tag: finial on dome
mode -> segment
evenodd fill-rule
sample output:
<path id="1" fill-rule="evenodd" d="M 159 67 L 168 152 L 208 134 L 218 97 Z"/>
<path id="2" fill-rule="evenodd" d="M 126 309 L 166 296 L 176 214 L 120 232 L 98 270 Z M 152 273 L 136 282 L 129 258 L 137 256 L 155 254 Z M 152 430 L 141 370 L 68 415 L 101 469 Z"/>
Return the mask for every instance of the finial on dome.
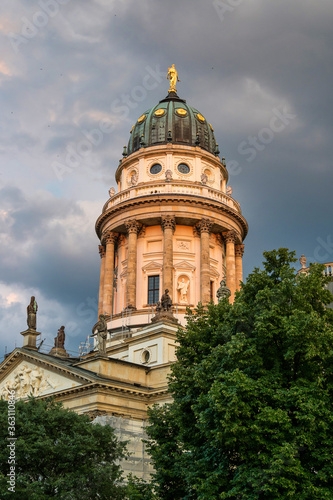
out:
<path id="1" fill-rule="evenodd" d="M 168 68 L 167 79 L 170 80 L 170 87 L 168 91 L 169 93 L 173 92 L 176 93 L 176 84 L 178 80 L 180 83 L 180 79 L 178 78 L 178 74 L 174 64 L 172 64 L 172 66 Z"/>

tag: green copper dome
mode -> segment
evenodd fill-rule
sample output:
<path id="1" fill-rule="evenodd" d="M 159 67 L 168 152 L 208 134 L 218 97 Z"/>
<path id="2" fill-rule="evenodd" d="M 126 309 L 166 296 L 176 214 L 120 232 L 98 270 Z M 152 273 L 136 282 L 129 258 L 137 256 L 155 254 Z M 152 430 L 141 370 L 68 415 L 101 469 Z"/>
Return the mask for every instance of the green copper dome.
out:
<path id="1" fill-rule="evenodd" d="M 218 147 L 214 135 L 212 127 L 198 110 L 186 104 L 185 100 L 179 98 L 175 92 L 170 92 L 170 94 L 156 105 L 143 113 L 132 128 L 127 150 L 127 156 L 143 147 L 147 147 L 169 143 L 183 145 L 194 146 L 198 146 L 215 155 L 219 154 Z"/>

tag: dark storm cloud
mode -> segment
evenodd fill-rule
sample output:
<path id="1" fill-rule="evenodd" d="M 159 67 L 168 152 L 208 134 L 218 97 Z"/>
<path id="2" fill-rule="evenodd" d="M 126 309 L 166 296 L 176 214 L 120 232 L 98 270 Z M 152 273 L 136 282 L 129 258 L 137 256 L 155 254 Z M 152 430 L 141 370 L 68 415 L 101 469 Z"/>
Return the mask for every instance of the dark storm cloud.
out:
<path id="1" fill-rule="evenodd" d="M 202 113 L 213 126 L 221 151 L 230 166 L 229 182 L 250 226 L 244 257 L 245 275 L 260 263 L 262 251 L 281 246 L 290 247 L 312 259 L 333 261 L 333 247 L 330 251 L 333 170 L 331 161 L 333 37 L 331 26 L 333 7 L 331 0 L 315 2 L 309 0 L 279 1 L 259 0 L 234 2 L 193 0 L 149 1 L 70 0 L 15 52 L 7 32 L 21 33 L 23 16 L 31 21 L 41 8 L 38 2 L 17 1 L 6 4 L 7 11 L 1 26 L 1 53 L 4 65 L 0 67 L 1 102 L 0 147 L 1 158 L 0 183 L 3 206 L 1 213 L 1 280 L 5 288 L 0 292 L 3 330 L 12 313 L 25 316 L 24 294 L 40 293 L 40 325 L 51 338 L 62 323 L 70 325 L 72 346 L 85 338 L 94 321 L 99 268 L 93 224 L 106 199 L 123 147 L 127 143 L 131 126 L 144 111 L 157 103 L 167 92 L 166 69 L 175 62 L 181 81 L 177 86 L 179 95 Z M 51 165 L 56 161 L 65 164 L 68 145 L 78 151 L 87 131 L 99 129 L 100 120 L 109 120 L 114 128 L 81 159 L 79 166 L 69 169 L 60 180 Z M 157 75 L 150 90 L 143 84 L 149 71 Z M 288 122 L 272 121 L 278 112 L 294 116 Z M 18 298 L 8 299 L 11 284 Z M 14 322 L 12 332 L 24 328 Z"/>

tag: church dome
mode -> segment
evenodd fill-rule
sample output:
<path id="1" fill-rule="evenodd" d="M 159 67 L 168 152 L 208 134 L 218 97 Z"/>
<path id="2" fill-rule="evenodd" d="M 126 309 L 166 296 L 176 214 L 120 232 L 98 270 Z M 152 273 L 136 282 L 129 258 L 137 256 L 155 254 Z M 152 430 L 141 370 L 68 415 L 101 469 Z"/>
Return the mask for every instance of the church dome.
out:
<path id="1" fill-rule="evenodd" d="M 192 146 L 198 146 L 215 155 L 219 154 L 218 146 L 216 142 L 212 126 L 198 110 L 190 106 L 173 91 L 166 98 L 161 100 L 157 105 L 144 112 L 133 126 L 130 135 L 127 151 L 127 156 L 143 147 L 149 147 L 168 143 Z"/>

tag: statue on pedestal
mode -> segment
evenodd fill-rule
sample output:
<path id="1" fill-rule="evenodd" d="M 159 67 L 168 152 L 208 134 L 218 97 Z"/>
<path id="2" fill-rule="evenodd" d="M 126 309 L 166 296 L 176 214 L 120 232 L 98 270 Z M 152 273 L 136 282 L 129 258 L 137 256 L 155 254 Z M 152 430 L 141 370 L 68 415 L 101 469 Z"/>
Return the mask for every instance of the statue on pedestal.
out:
<path id="1" fill-rule="evenodd" d="M 38 307 L 37 303 L 34 296 L 32 296 L 31 299 L 30 303 L 27 307 L 27 324 L 29 329 L 36 330 L 36 319 Z"/>
<path id="2" fill-rule="evenodd" d="M 161 306 L 163 311 L 170 311 L 172 306 L 172 300 L 169 294 L 169 290 L 167 288 L 161 298 Z"/>
<path id="3" fill-rule="evenodd" d="M 219 302 L 228 297 L 231 295 L 231 291 L 230 290 L 226 285 L 226 282 L 223 278 L 220 282 L 220 286 L 216 294 L 217 297 Z"/>
<path id="4" fill-rule="evenodd" d="M 63 326 L 62 325 L 58 331 L 57 335 L 54 339 L 54 347 L 64 349 L 65 337 L 65 330 L 64 332 L 65 327 Z"/>
<path id="5" fill-rule="evenodd" d="M 172 300 L 169 294 L 169 290 L 167 288 L 161 298 L 161 299 L 162 300 L 157 302 L 156 307 L 156 313 L 154 317 L 150 320 L 154 323 L 161 321 L 166 320 L 173 323 L 178 323 L 178 320 L 174 317 L 171 309 L 172 307 Z"/>
<path id="6" fill-rule="evenodd" d="M 180 82 L 177 71 L 174 64 L 172 64 L 172 66 L 168 68 L 167 79 L 170 80 L 170 87 L 168 91 L 169 93 L 172 92 L 176 92 L 176 84 L 178 80 Z"/>

